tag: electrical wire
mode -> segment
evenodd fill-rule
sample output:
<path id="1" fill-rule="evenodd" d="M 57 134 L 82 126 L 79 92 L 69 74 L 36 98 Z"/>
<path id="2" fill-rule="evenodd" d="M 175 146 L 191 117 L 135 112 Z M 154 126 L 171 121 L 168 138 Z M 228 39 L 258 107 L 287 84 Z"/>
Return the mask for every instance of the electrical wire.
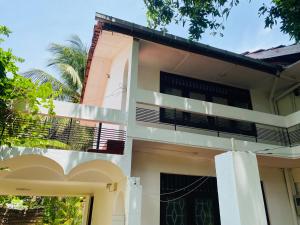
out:
<path id="1" fill-rule="evenodd" d="M 206 177 L 202 177 L 198 179 L 187 186 L 180 189 L 178 189 L 174 191 L 160 194 L 162 196 L 163 195 L 167 195 L 176 193 L 186 189 L 187 188 L 191 186 L 199 181 L 200 181 Z"/>
<path id="2" fill-rule="evenodd" d="M 209 177 L 206 177 L 200 184 L 190 191 L 184 194 L 183 195 L 173 199 L 169 200 L 160 200 L 160 202 L 166 203 L 175 201 L 180 199 L 186 196 L 191 193 L 197 189 L 209 179 Z"/>

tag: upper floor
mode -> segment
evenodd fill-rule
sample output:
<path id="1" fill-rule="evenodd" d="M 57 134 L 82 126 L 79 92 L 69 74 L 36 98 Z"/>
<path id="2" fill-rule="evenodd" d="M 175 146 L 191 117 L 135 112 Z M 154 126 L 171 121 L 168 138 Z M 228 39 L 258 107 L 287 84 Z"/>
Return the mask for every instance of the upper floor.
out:
<path id="1" fill-rule="evenodd" d="M 298 159 L 300 155 L 300 95 L 299 52 L 296 45 L 293 53 L 285 50 L 282 54 L 277 51 L 277 55 L 252 53 L 247 56 L 226 51 L 153 30 L 131 23 L 97 13 L 92 43 L 89 54 L 81 104 L 56 102 L 56 118 L 45 119 L 44 123 L 50 124 L 44 129 L 43 138 L 58 141 L 42 147 L 57 149 L 79 150 L 84 152 L 71 153 L 76 163 L 66 165 L 65 162 L 61 162 L 65 170 L 71 170 L 75 165 L 88 160 L 101 159 L 110 161 L 121 167 L 125 174 L 130 174 L 132 148 L 137 144 L 146 145 L 150 143 L 164 144 L 169 149 L 176 145 L 187 149 L 191 147 L 198 151 L 202 150 L 225 151 L 231 150 L 252 151 L 258 154 L 285 158 Z M 11 154 L 25 154 L 26 151 L 18 150 Z M 64 157 L 57 156 L 57 161 L 64 161 Z M 30 154 L 37 151 L 31 149 L 26 153 Z M 45 153 L 54 158 L 50 150 Z M 89 154 L 96 151 L 101 154 Z M 42 115 L 47 110 L 41 109 Z M 1 158 L 10 157 L 9 154 Z"/>
<path id="2" fill-rule="evenodd" d="M 206 142 L 205 147 L 231 149 L 231 143 L 228 139 L 235 138 L 242 149 L 247 142 L 247 150 L 260 151 L 276 149 L 297 146 L 299 142 L 299 123 L 298 119 L 300 106 L 298 65 L 296 59 L 300 59 L 299 52 L 293 52 L 283 51 L 286 57 L 293 55 L 294 60 L 280 64 L 277 56 L 272 59 L 277 59 L 276 63 L 271 62 L 272 56 L 265 56 L 266 60 L 256 59 L 254 54 L 250 57 L 240 54 L 233 53 L 146 28 L 138 25 L 103 15 L 97 13 L 96 18 L 98 22 L 95 28 L 86 81 L 82 97 L 82 104 L 94 105 L 105 108 L 111 108 L 128 113 L 129 125 L 135 127 L 128 135 L 138 139 L 179 144 L 200 145 L 195 141 L 212 139 L 208 142 L 223 144 L 210 145 Z M 252 146 L 248 143 L 263 143 L 263 146 Z M 184 138 L 180 141 L 180 133 Z M 284 54 L 279 56 L 284 59 Z"/>

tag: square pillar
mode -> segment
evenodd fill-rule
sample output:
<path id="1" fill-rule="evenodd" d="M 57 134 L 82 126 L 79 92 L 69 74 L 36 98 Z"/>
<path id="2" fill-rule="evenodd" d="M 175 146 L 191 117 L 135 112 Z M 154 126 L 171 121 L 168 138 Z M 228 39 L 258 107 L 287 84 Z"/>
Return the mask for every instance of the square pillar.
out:
<path id="1" fill-rule="evenodd" d="M 215 158 L 219 203 L 221 223 L 223 225 L 267 225 L 267 221 L 262 192 L 256 155 L 248 152 L 239 152 L 231 151 L 216 156 Z"/>
<path id="2" fill-rule="evenodd" d="M 141 211 L 142 191 L 142 187 L 140 184 L 140 179 L 135 177 L 128 177 L 127 183 L 126 198 L 126 205 L 125 209 L 126 213 L 126 218 L 125 225 L 141 225 Z"/>
<path id="3" fill-rule="evenodd" d="M 138 74 L 139 54 L 139 40 L 135 39 L 133 39 L 131 52 L 129 56 L 128 65 L 128 71 L 127 92 L 126 111 L 128 114 L 127 135 L 131 136 L 130 135 L 131 131 L 135 128 L 136 120 L 136 93 L 138 85 Z"/>

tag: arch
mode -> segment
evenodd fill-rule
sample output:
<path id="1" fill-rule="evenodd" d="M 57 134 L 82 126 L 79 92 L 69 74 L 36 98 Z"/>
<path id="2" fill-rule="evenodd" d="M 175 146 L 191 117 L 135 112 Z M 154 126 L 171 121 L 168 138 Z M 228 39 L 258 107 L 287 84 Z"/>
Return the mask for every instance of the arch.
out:
<path id="1" fill-rule="evenodd" d="M 23 179 L 46 180 L 64 180 L 64 171 L 60 164 L 50 158 L 44 156 L 38 155 L 29 154 L 27 155 L 16 156 L 13 158 L 6 159 L 1 162 L 1 167 L 7 167 L 9 170 L 9 172 L 3 173 L 0 176 L 0 177 L 4 178 Z"/>
<path id="2" fill-rule="evenodd" d="M 126 176 L 122 173 L 122 169 L 113 163 L 109 161 L 97 159 L 95 160 L 89 161 L 78 165 L 71 170 L 68 175 L 68 179 L 71 180 L 81 179 L 85 177 L 87 179 L 82 181 L 101 182 L 107 183 L 110 182 L 117 182 Z"/>

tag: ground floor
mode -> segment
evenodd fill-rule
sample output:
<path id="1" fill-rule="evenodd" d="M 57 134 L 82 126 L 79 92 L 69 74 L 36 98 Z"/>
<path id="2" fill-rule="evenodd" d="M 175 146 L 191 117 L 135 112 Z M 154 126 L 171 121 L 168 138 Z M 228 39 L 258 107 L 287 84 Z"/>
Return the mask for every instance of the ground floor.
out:
<path id="1" fill-rule="evenodd" d="M 210 149 L 204 149 L 138 141 L 132 144 L 131 174 L 126 174 L 120 165 L 123 158 L 113 156 L 105 159 L 96 158 L 98 153 L 85 153 L 89 157 L 72 152 L 72 157 L 58 158 L 52 156 L 61 153 L 48 150 L 41 154 L 20 154 L 13 157 L 6 157 L 2 151 L 0 169 L 0 195 L 47 196 L 84 196 L 86 200 L 83 215 L 82 224 L 87 225 L 229 225 L 299 225 L 294 197 L 299 193 L 300 181 L 300 164 L 296 161 L 281 158 L 261 157 L 248 152 L 222 152 Z"/>
<path id="2" fill-rule="evenodd" d="M 193 149 L 185 149 L 174 146 L 161 145 L 155 144 L 137 143 L 134 147 L 132 170 L 133 176 L 140 177 L 143 188 L 142 199 L 142 207 L 141 224 L 146 225 L 188 225 L 192 224 L 199 225 L 221 225 L 219 206 L 220 196 L 218 198 L 218 187 L 217 183 L 215 155 L 220 154 L 220 152 L 216 152 L 203 150 L 201 154 L 196 153 Z M 258 166 L 263 203 L 263 209 L 261 209 L 266 218 L 266 224 L 273 225 L 297 225 L 296 221 L 293 195 L 297 193 L 297 187 L 299 180 L 299 172 L 297 168 L 283 169 L 291 163 L 284 160 L 282 162 L 282 167 L 280 167 L 280 160 L 270 160 L 260 157 Z M 242 166 L 238 169 L 241 182 L 241 187 L 248 191 L 244 195 L 252 195 L 251 190 L 251 175 L 246 172 L 247 166 Z M 227 196 L 223 197 L 223 201 L 234 201 L 235 196 L 234 192 L 238 191 L 238 187 L 235 189 L 227 189 Z M 241 204 L 255 205 L 254 199 L 245 199 Z M 229 183 L 228 174 L 220 174 L 227 177 L 225 183 Z M 227 214 L 234 217 L 234 209 Z M 252 162 L 245 162 L 246 165 Z M 245 196 L 240 196 L 241 200 Z M 250 184 L 247 182 L 250 178 Z M 292 180 L 292 183 L 286 184 Z M 249 224 L 246 222 L 241 224 Z M 288 190 L 291 188 L 295 190 Z"/>

